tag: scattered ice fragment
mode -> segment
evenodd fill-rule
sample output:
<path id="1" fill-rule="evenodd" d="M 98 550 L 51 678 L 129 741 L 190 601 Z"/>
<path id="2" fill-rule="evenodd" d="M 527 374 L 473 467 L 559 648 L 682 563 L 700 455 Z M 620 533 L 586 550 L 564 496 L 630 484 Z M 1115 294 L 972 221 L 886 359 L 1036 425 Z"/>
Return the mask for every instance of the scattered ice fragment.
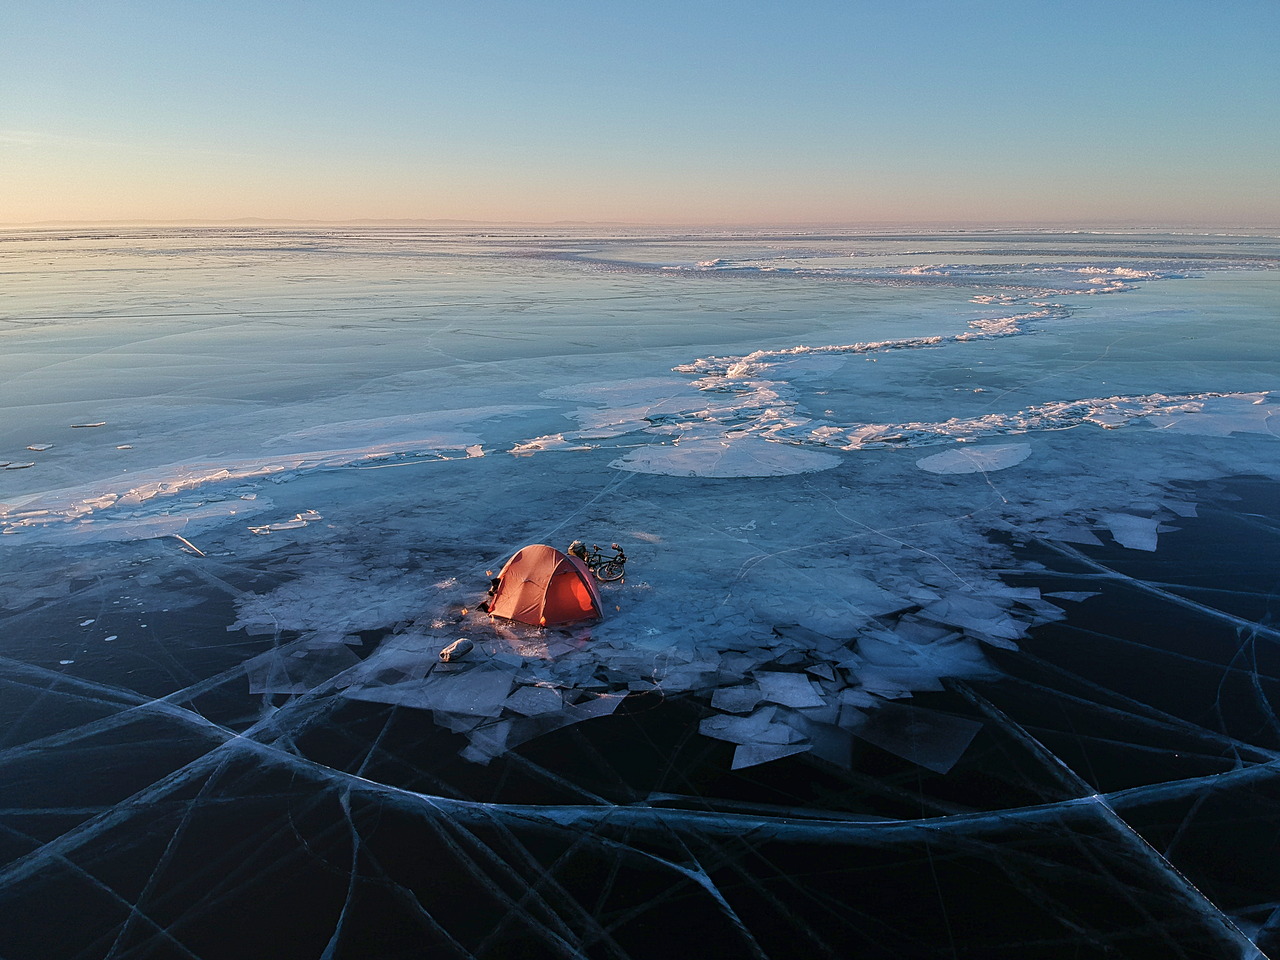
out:
<path id="1" fill-rule="evenodd" d="M 29 444 L 26 449 L 37 452 L 42 452 L 52 448 L 54 444 L 48 443 Z"/>
<path id="2" fill-rule="evenodd" d="M 780 709 L 770 705 L 759 710 L 747 717 L 720 715 L 705 718 L 700 722 L 699 731 L 706 736 L 739 744 L 758 743 L 790 744 L 804 740 L 803 735 L 784 723 L 774 721 Z"/>
<path id="3" fill-rule="evenodd" d="M 851 729 L 855 736 L 939 774 L 946 774 L 961 757 L 983 725 L 977 721 L 905 704 L 886 702 Z"/>
<path id="4" fill-rule="evenodd" d="M 521 686 L 507 698 L 504 705 L 507 709 L 524 716 L 538 716 L 562 710 L 565 705 L 561 693 L 554 688 L 542 686 Z"/>
<path id="5" fill-rule="evenodd" d="M 249 530 L 256 534 L 264 535 L 274 532 L 301 528 L 306 526 L 311 522 L 322 520 L 322 516 L 316 510 L 308 510 L 295 515 L 291 520 L 256 526 L 249 526 Z"/>
<path id="6" fill-rule="evenodd" d="M 118 635 L 111 635 L 104 638 L 103 642 L 110 642 L 118 639 Z"/>
<path id="7" fill-rule="evenodd" d="M 754 675 L 760 687 L 761 700 L 794 708 L 817 707 L 823 706 L 825 702 L 808 677 L 802 674 L 761 671 Z"/>
<path id="8" fill-rule="evenodd" d="M 1206 395 L 1197 403 L 1189 403 L 1180 408 L 1161 412 L 1151 416 L 1151 422 L 1161 429 L 1206 436 L 1227 436 L 1233 433 L 1256 433 L 1277 435 L 1280 421 L 1276 416 L 1278 407 L 1268 404 L 1270 393 L 1261 393 L 1218 396 Z"/>
<path id="9" fill-rule="evenodd" d="M 487 764 L 489 760 L 529 740 L 586 720 L 610 715 L 616 710 L 624 697 L 611 695 L 602 695 L 543 716 L 517 717 L 501 721 L 495 724 L 482 724 L 469 733 L 471 744 L 460 753 L 463 758 L 476 763 Z"/>
<path id="10" fill-rule="evenodd" d="M 126 450 L 133 449 L 133 445 L 129 444 L 124 444 L 120 445 L 117 445 L 116 449 L 121 450 Z"/>
<path id="11" fill-rule="evenodd" d="M 806 672 L 821 679 L 834 682 L 836 678 L 832 667 L 826 663 L 818 663 L 805 668 Z"/>
<path id="12" fill-rule="evenodd" d="M 205 554 L 184 537 L 176 533 L 171 535 L 196 554 L 202 557 L 206 556 Z"/>
<path id="13" fill-rule="evenodd" d="M 1100 518 L 1103 524 L 1108 528 L 1116 542 L 1126 548 L 1152 552 L 1156 550 L 1158 538 L 1158 523 L 1157 519 L 1123 514 L 1107 514 Z"/>
<path id="14" fill-rule="evenodd" d="M 26 469 L 35 466 L 35 462 L 24 462 L 20 463 L 10 463 L 6 464 L 5 469 L 10 470 Z"/>
<path id="15" fill-rule="evenodd" d="M 89 428 L 100 427 L 106 425 L 106 421 L 98 421 L 100 422 L 82 423 L 78 423 L 70 424 L 71 428 Z"/>
<path id="16" fill-rule="evenodd" d="M 464 663 L 457 672 L 441 672 L 437 668 L 420 680 L 375 687 L 351 687 L 346 695 L 354 698 L 402 705 L 467 716 L 498 717 L 511 690 L 516 672 L 507 666 L 490 663 L 469 666 Z"/>
<path id="17" fill-rule="evenodd" d="M 882 701 L 864 689 L 850 687 L 841 691 L 838 697 L 839 702 L 845 707 L 862 708 L 878 706 Z"/>
<path id="18" fill-rule="evenodd" d="M 776 636 L 789 640 L 799 645 L 813 649 L 828 652 L 834 651 L 843 647 L 846 641 L 825 635 L 811 629 L 795 624 L 775 624 L 771 630 Z"/>
<path id="19" fill-rule="evenodd" d="M 714 709 L 729 713 L 746 713 L 755 709 L 761 698 L 761 690 L 755 683 L 750 684 L 716 688 L 712 696 L 711 704 Z"/>
<path id="20" fill-rule="evenodd" d="M 945 638 L 951 638 L 957 635 L 955 631 L 945 626 L 935 624 L 925 623 L 913 618 L 903 617 L 893 628 L 894 635 L 899 639 L 918 646 L 936 642 Z"/>
<path id="21" fill-rule="evenodd" d="M 570 441 L 561 433 L 536 438 L 522 443 L 515 444 L 509 452 L 514 456 L 529 456 L 535 453 L 554 450 L 580 452 L 593 448 L 589 445 Z"/>
<path id="22" fill-rule="evenodd" d="M 957 594 L 942 599 L 921 609 L 918 616 L 935 622 L 964 628 L 980 635 L 985 639 L 991 637 L 1013 640 L 1025 635 L 1024 627 L 998 605 L 982 598 Z"/>
<path id="23" fill-rule="evenodd" d="M 737 770 L 742 769 L 810 750 L 811 746 L 805 743 L 789 744 L 746 743 L 736 746 L 730 769 Z"/>
<path id="24" fill-rule="evenodd" d="M 1091 546 L 1102 546 L 1102 541 L 1089 529 L 1082 527 L 1076 527 L 1065 524 L 1054 523 L 1042 528 L 1043 535 L 1049 539 Z"/>
<path id="25" fill-rule="evenodd" d="M 926 471 L 937 474 L 964 474 L 993 472 L 1011 467 L 1027 459 L 1031 452 L 1031 445 L 1026 443 L 975 447 L 961 447 L 917 460 L 917 466 Z"/>
<path id="26" fill-rule="evenodd" d="M 76 661 L 68 659 L 64 659 L 66 660 L 61 660 L 58 662 L 62 665 L 69 665 L 74 663 Z"/>
<path id="27" fill-rule="evenodd" d="M 89 619 L 84 621 L 79 625 L 82 627 L 86 627 L 94 623 L 96 621 L 93 619 Z"/>
<path id="28" fill-rule="evenodd" d="M 1133 418 L 1128 412 L 1121 410 L 1109 410 L 1099 409 L 1090 412 L 1084 418 L 1085 422 L 1090 422 L 1105 429 L 1118 429 L 1128 425 Z"/>

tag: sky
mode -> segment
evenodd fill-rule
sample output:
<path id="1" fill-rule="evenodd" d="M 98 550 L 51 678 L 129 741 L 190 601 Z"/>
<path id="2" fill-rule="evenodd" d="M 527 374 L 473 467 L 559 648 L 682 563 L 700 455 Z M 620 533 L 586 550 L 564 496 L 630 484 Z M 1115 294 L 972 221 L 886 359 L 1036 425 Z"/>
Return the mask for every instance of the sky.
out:
<path id="1" fill-rule="evenodd" d="M 109 220 L 374 219 L 750 224 L 950 222 L 1136 223 L 1280 227 L 1280 0 L 812 0 L 792 5 L 744 0 L 623 3 L 612 0 L 307 0 L 8 0 L 0 29 L 0 223 Z"/>

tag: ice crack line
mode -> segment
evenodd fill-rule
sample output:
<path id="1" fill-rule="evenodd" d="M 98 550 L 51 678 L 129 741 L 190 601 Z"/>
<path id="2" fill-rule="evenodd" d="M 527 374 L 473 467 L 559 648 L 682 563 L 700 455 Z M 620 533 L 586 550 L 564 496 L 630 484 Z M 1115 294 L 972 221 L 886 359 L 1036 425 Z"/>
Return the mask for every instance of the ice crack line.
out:
<path id="1" fill-rule="evenodd" d="M 1203 614 L 1211 618 L 1229 623 L 1237 627 L 1273 639 L 1280 639 L 1280 631 L 1269 626 L 1242 618 L 1216 608 L 1205 605 L 1160 588 L 1151 583 L 1128 576 L 1095 561 L 1079 551 L 1063 543 L 1037 538 L 1038 543 L 1053 551 L 1087 566 L 1111 579 L 1122 582 L 1142 591 L 1167 601 Z"/>

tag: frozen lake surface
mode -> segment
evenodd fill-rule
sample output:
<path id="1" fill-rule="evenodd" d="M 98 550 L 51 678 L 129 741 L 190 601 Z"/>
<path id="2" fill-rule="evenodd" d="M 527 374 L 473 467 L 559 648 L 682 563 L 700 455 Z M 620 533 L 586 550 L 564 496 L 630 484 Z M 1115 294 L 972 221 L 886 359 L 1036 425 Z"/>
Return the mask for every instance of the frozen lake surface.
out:
<path id="1" fill-rule="evenodd" d="M 1280 948 L 1280 672 L 1274 602 L 1280 569 L 1280 238 L 1257 236 L 1056 233 L 820 234 L 179 228 L 0 233 L 0 712 L 0 957 L 459 957 L 1062 957 L 1256 957 Z M 523 544 L 622 543 L 628 576 L 599 587 L 608 617 L 593 626 L 551 631 L 492 619 L 476 609 L 493 574 Z M 475 645 L 465 659 L 441 664 L 438 651 L 462 637 Z"/>

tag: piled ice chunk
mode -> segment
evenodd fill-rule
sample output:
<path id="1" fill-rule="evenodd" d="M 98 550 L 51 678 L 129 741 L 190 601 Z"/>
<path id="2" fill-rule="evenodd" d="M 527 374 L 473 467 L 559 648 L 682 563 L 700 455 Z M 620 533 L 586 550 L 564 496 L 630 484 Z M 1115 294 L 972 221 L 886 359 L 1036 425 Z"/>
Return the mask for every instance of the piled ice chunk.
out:
<path id="1" fill-rule="evenodd" d="M 580 430 L 537 437 L 514 445 L 512 454 L 588 450 L 637 432 L 664 438 L 641 445 L 612 461 L 611 466 L 632 472 L 715 478 L 794 475 L 829 469 L 841 461 L 820 449 L 845 451 L 927 446 L 1094 425 L 1109 430 L 1140 425 L 1190 434 L 1226 436 L 1235 433 L 1280 434 L 1270 392 L 1123 395 L 1042 402 L 1009 412 L 992 412 L 934 422 L 844 423 L 804 415 L 794 385 L 814 376 L 826 376 L 850 357 L 895 351 L 931 349 L 968 340 L 1021 334 L 1023 322 L 1062 317 L 1061 308 L 1047 308 L 1033 313 L 974 321 L 972 332 L 953 336 L 757 351 L 743 356 L 710 356 L 674 368 L 676 372 L 700 376 L 693 382 L 654 377 L 544 391 L 545 398 L 579 400 L 593 404 L 568 414 L 580 424 Z M 985 472 L 1016 466 L 1032 453 L 1026 444 L 1005 444 L 955 450 L 916 461 L 922 470 L 942 474 Z"/>
<path id="2" fill-rule="evenodd" d="M 943 773 L 961 756 L 978 725 L 898 702 L 918 691 L 940 689 L 944 677 L 980 675 L 988 671 L 980 644 L 1011 646 L 1031 624 L 1062 616 L 1038 591 L 995 587 L 982 593 L 955 592 L 919 603 L 901 600 L 899 611 L 852 626 L 843 638 L 794 624 L 776 624 L 768 634 L 746 629 L 703 638 L 648 636 L 626 642 L 617 632 L 551 631 L 497 621 L 472 613 L 451 624 L 415 624 L 389 636 L 362 662 L 348 648 L 351 638 L 315 630 L 300 640 L 257 657 L 245 665 L 253 693 L 293 695 L 326 690 L 351 699 L 429 711 L 439 725 L 468 739 L 462 756 L 481 764 L 525 742 L 568 725 L 612 714 L 629 695 L 694 696 L 706 706 L 700 733 L 735 745 L 732 767 L 741 768 L 805 752 L 847 768 L 852 764 L 855 742 L 870 743 Z M 441 662 L 438 655 L 461 631 L 475 647 L 461 660 Z M 249 627 L 263 619 L 250 600 L 237 626 Z"/>
<path id="3" fill-rule="evenodd" d="M 184 528 L 189 521 L 220 519 L 257 512 L 245 507 L 233 487 L 266 477 L 277 481 L 319 470 L 405 459 L 466 459 L 484 457 L 483 446 L 478 436 L 445 425 L 449 415 L 438 413 L 326 424 L 265 440 L 263 445 L 281 449 L 276 456 L 168 463 L 71 486 L 22 495 L 0 505 L 0 533 L 41 533 L 41 540 L 73 540 L 77 542 L 143 539 L 169 535 Z M 496 406 L 460 411 L 454 419 L 460 422 L 507 415 L 523 408 Z M 266 533 L 305 525 L 305 514 L 292 519 L 259 527 L 255 532 Z M 317 439 L 354 442 L 352 446 L 316 448 L 307 445 Z M 8 464 L 7 469 L 29 468 L 33 463 Z"/>

